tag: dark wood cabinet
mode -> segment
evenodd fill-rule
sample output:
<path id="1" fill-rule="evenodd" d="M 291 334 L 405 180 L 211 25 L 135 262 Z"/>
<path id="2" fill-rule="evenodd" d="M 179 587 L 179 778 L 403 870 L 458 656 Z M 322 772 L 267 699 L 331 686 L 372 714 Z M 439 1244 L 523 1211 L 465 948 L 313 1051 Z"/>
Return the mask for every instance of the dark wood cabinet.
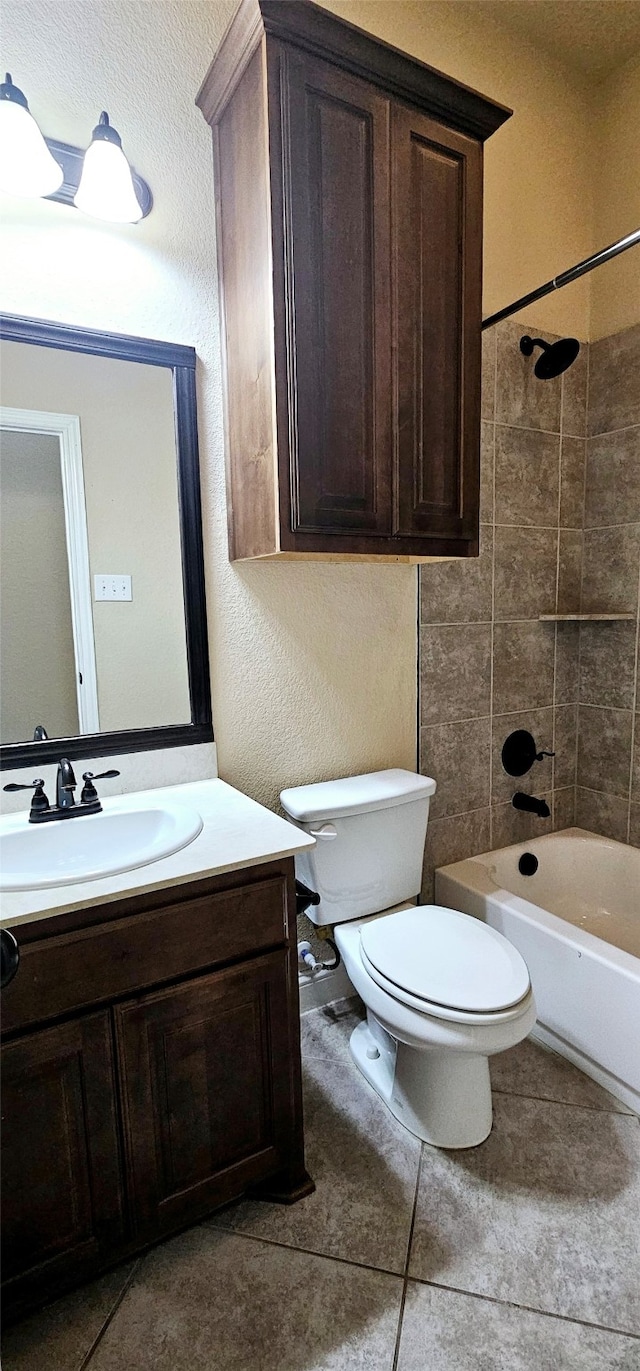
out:
<path id="1" fill-rule="evenodd" d="M 381 558 L 412 561 L 478 552 L 482 210 L 482 143 L 511 113 L 303 0 L 243 0 L 197 99 L 213 130 L 222 326 L 226 366 L 226 417 L 230 556 L 234 558 L 284 557 Z"/>
<path id="2" fill-rule="evenodd" d="M 28 1299 L 47 1289 L 64 1285 L 76 1272 L 98 1270 L 124 1236 L 124 1200 L 119 1153 L 115 1078 L 109 1014 L 101 1012 L 36 1032 L 5 1045 L 2 1052 L 2 1276 L 9 1305 L 15 1290 Z"/>
<path id="3" fill-rule="evenodd" d="M 291 1126 L 287 1072 L 287 986 L 281 956 L 277 953 L 155 993 L 117 1007 L 115 1016 L 121 1066 L 126 1162 L 138 1234 L 154 1236 L 225 1202 L 230 1190 L 240 1193 L 253 1182 L 280 1169 Z"/>
<path id="4" fill-rule="evenodd" d="M 289 859 L 13 927 L 21 951 L 18 973 L 3 993 L 2 1104 L 3 1286 L 5 1316 L 15 1316 L 247 1191 L 289 1203 L 314 1189 L 304 1167 L 293 860 Z"/>

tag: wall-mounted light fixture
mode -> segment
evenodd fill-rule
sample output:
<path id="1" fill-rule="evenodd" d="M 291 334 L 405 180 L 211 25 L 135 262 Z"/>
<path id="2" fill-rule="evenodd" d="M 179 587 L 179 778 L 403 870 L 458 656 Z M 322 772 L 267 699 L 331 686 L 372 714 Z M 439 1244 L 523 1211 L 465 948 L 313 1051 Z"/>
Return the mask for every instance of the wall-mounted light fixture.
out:
<path id="1" fill-rule="evenodd" d="M 120 136 L 110 124 L 108 114 L 103 110 L 87 151 L 43 136 L 29 109 L 26 98 L 7 73 L 4 83 L 0 84 L 0 190 L 14 195 L 49 198 L 64 204 L 73 205 L 85 213 L 114 222 L 136 222 L 149 214 L 154 202 L 149 186 L 131 167 L 123 151 Z"/>

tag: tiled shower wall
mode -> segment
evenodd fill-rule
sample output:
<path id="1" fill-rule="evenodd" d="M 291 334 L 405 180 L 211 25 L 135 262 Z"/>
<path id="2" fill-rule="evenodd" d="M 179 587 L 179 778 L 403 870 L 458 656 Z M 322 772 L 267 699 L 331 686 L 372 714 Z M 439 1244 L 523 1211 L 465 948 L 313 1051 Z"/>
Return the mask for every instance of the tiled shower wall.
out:
<path id="1" fill-rule="evenodd" d="M 576 821 L 585 828 L 640 846 L 640 702 L 639 659 L 640 610 L 639 601 L 640 561 L 640 324 L 596 343 L 590 347 L 582 591 L 582 608 L 630 612 L 634 617 L 628 622 L 581 625 L 579 650 L 579 717 Z"/>
<path id="2" fill-rule="evenodd" d="M 539 614 L 577 607 L 580 593 L 588 365 L 588 348 L 584 346 L 570 371 L 548 383 L 534 378 L 533 361 L 522 356 L 518 342 L 527 329 L 507 320 L 483 335 L 483 378 L 480 558 L 472 561 L 425 565 L 420 572 L 420 770 L 438 781 L 428 825 L 423 898 L 432 898 L 434 867 L 574 822 L 579 652 L 579 626 L 540 622 Z M 515 728 L 529 728 L 541 750 L 555 751 L 519 782 L 506 775 L 501 764 L 502 743 Z M 552 813 L 548 821 L 515 810 L 509 800 L 519 787 L 547 799 Z"/>
<path id="3" fill-rule="evenodd" d="M 588 347 L 584 343 L 576 363 L 560 378 L 546 382 L 535 379 L 532 362 L 518 350 L 525 326 L 507 320 L 483 336 L 483 371 L 480 558 L 422 567 L 420 577 L 420 770 L 435 777 L 438 787 L 431 806 L 422 898 L 432 898 L 435 867 L 577 822 L 590 829 L 640 844 L 640 698 L 638 643 L 640 552 L 640 326 Z M 519 781 L 506 775 L 501 764 L 502 743 L 514 728 L 529 728 L 541 750 L 554 751 Z M 544 623 L 540 614 L 609 608 L 634 613 L 633 621 L 617 624 Z M 518 788 L 547 799 L 552 817 L 546 821 L 515 810 L 509 800 Z"/>

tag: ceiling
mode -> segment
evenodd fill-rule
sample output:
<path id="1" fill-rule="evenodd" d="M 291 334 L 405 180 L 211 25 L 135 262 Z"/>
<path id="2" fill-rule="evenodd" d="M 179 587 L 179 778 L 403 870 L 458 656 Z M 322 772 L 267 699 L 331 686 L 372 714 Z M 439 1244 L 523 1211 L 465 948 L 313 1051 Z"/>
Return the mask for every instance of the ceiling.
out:
<path id="1" fill-rule="evenodd" d="M 640 0 L 484 0 L 483 10 L 499 21 L 593 79 L 600 80 L 635 56 L 640 55 Z"/>

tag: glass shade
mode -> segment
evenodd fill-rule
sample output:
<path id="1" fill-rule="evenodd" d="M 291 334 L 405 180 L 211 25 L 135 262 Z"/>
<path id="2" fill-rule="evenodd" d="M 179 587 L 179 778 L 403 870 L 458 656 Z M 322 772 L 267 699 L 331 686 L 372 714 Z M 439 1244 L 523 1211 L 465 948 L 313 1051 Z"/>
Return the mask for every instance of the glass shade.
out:
<path id="1" fill-rule="evenodd" d="M 129 164 L 121 147 L 114 142 L 94 138 L 85 155 L 80 183 L 74 199 L 77 208 L 90 215 L 114 222 L 136 222 L 142 218 L 142 209 L 136 195 Z"/>
<path id="2" fill-rule="evenodd" d="M 41 197 L 53 194 L 63 184 L 63 169 L 54 159 L 37 124 L 26 106 L 10 98 L 0 99 L 0 191 L 18 196 Z"/>

